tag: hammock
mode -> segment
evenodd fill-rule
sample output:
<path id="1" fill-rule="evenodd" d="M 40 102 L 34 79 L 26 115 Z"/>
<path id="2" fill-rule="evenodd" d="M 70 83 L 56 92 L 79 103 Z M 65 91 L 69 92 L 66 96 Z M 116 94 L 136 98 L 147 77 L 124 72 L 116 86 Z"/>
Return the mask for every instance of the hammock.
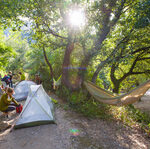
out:
<path id="1" fill-rule="evenodd" d="M 90 93 L 97 101 L 108 104 L 118 106 L 122 106 L 131 104 L 139 100 L 146 92 L 150 87 L 150 80 L 148 80 L 148 81 L 142 84 L 136 88 L 125 94 L 118 96 L 120 95 L 114 95 L 110 92 L 103 89 L 99 87 L 93 83 L 89 81 L 85 82 L 84 83 L 87 89 Z"/>
<path id="2" fill-rule="evenodd" d="M 53 77 L 53 89 L 55 90 L 61 83 L 61 79 L 62 75 L 60 75 L 60 76 L 56 81 Z"/>

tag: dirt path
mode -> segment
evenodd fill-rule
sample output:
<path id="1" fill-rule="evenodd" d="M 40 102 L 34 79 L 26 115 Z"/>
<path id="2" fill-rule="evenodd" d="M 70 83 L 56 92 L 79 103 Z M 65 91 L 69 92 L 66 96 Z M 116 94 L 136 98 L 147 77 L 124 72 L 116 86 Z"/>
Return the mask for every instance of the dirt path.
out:
<path id="1" fill-rule="evenodd" d="M 61 106 L 57 106 L 55 110 L 56 124 L 44 125 L 33 127 L 15 130 L 13 129 L 10 133 L 10 129 L 0 133 L 0 149 L 150 149 L 150 143 L 149 139 L 145 137 L 142 133 L 137 130 L 129 128 L 125 128 L 122 124 L 118 123 L 105 121 L 98 119 L 89 119 L 82 116 L 72 111 L 65 111 L 61 103 Z M 70 131 L 71 129 L 78 130 L 78 132 L 75 137 Z M 13 122 L 15 120 L 12 120 L 12 124 Z"/>

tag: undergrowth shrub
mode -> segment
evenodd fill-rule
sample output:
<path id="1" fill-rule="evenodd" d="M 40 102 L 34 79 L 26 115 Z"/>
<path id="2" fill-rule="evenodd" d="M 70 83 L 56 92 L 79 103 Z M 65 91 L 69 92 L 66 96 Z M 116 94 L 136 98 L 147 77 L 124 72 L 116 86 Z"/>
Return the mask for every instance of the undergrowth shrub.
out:
<path id="1" fill-rule="evenodd" d="M 70 92 L 65 86 L 61 86 L 55 93 L 60 97 L 67 101 L 68 106 L 76 111 L 76 112 L 81 113 L 86 116 L 92 118 L 98 117 L 99 118 L 103 118 L 105 119 L 111 116 L 109 112 L 109 106 L 105 104 L 99 103 L 95 101 L 94 101 L 93 97 L 89 96 L 87 91 L 84 88 L 78 91 L 74 92 Z"/>
<path id="2" fill-rule="evenodd" d="M 120 107 L 110 106 L 110 112 L 112 113 L 113 117 L 117 119 L 122 121 L 124 124 L 132 127 L 133 126 L 137 126 L 137 125 L 141 128 L 146 132 L 149 137 L 150 135 L 150 117 L 147 113 L 143 112 L 138 109 L 137 109 L 132 105 L 128 105 L 130 106 L 126 106 Z"/>

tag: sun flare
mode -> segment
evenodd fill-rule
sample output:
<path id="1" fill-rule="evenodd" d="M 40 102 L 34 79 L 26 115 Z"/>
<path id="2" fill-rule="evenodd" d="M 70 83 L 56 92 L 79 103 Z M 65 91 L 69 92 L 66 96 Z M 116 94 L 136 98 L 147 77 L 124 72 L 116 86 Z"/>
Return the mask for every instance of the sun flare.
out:
<path id="1" fill-rule="evenodd" d="M 85 15 L 83 11 L 84 10 L 79 9 L 81 10 L 71 10 L 69 14 L 69 24 L 72 26 L 77 27 L 81 27 L 85 25 Z"/>

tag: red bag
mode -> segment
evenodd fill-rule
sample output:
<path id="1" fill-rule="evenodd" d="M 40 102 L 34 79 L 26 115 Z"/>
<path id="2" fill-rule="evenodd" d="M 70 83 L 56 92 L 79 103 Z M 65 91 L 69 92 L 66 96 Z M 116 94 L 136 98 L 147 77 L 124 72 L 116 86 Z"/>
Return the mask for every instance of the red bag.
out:
<path id="1" fill-rule="evenodd" d="M 20 103 L 16 108 L 16 113 L 21 113 L 21 112 L 23 108 L 23 107 Z"/>

